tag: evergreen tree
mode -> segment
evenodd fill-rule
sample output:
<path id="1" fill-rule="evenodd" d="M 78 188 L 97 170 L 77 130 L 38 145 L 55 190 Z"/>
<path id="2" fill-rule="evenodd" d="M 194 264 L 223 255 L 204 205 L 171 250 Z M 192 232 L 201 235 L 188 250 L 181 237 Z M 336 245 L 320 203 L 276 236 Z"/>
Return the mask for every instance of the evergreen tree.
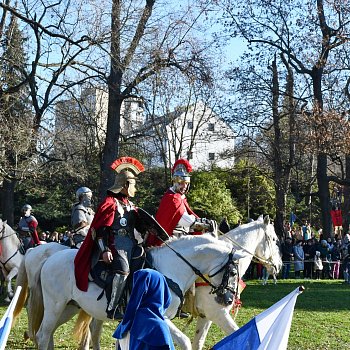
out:
<path id="1" fill-rule="evenodd" d="M 14 208 L 14 193 L 16 182 L 24 176 L 30 162 L 26 160 L 25 154 L 30 143 L 32 116 L 29 105 L 29 91 L 27 87 L 23 82 L 26 80 L 23 72 L 26 65 L 27 57 L 24 48 L 25 38 L 18 26 L 16 18 L 12 16 L 5 31 L 3 40 L 1 44 L 2 53 L 0 65 L 1 69 L 0 74 L 0 80 L 2 91 L 3 92 L 0 99 L 0 116 L 2 129 L 2 133 L 0 161 L 2 171 L 3 185 L 1 190 L 2 210 L 3 218 L 8 220 L 10 225 L 14 224 L 13 210 Z M 16 92 L 7 93 L 9 89 L 17 86 Z"/>

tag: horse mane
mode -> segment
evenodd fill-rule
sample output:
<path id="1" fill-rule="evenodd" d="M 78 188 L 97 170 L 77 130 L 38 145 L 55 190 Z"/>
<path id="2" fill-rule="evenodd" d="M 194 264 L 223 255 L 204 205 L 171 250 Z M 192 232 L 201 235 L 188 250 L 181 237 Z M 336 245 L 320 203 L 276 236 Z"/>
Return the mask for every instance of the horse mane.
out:
<path id="1" fill-rule="evenodd" d="M 175 248 L 180 245 L 182 246 L 184 241 L 186 242 L 190 242 L 191 241 L 196 240 L 197 245 L 204 244 L 208 244 L 212 243 L 214 244 L 218 244 L 218 242 L 222 243 L 228 247 L 227 242 L 222 241 L 218 241 L 218 239 L 214 237 L 210 234 L 208 233 L 204 233 L 206 234 L 198 235 L 184 235 L 180 237 L 172 236 L 166 242 L 166 244 L 164 243 L 160 246 L 150 247 L 150 251 L 155 251 L 164 248 L 167 244 L 171 246 L 173 248 Z"/>
<path id="2" fill-rule="evenodd" d="M 233 233 L 234 234 L 244 234 L 250 231 L 251 231 L 252 227 L 256 225 L 256 229 L 259 229 L 264 227 L 265 226 L 271 226 L 271 224 L 265 225 L 266 224 L 262 221 L 258 219 L 258 220 L 243 224 L 235 228 L 230 230 L 227 234 Z M 277 237 L 277 235 L 274 230 L 265 230 L 266 234 L 267 234 L 270 236 L 275 236 L 276 239 Z"/>
<path id="3" fill-rule="evenodd" d="M 8 230 L 10 230 L 12 234 L 16 235 L 16 236 L 18 239 L 17 234 L 16 230 L 14 230 L 7 222 L 7 220 L 3 221 L 4 220 L 0 219 L 0 224 L 3 223 L 1 224 L 5 227 L 5 231 Z"/>

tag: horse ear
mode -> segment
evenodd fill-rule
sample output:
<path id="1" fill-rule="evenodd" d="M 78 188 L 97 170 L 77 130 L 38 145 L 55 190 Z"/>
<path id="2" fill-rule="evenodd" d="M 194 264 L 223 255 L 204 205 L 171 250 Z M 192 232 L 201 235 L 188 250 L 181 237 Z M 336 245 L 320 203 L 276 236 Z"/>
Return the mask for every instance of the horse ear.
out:
<path id="1" fill-rule="evenodd" d="M 263 221 L 264 223 L 264 219 L 263 214 L 259 216 L 257 220 L 257 221 L 262 223 Z"/>
<path id="2" fill-rule="evenodd" d="M 270 224 L 270 220 L 269 215 L 266 215 L 264 219 L 264 224 L 266 225 Z"/>

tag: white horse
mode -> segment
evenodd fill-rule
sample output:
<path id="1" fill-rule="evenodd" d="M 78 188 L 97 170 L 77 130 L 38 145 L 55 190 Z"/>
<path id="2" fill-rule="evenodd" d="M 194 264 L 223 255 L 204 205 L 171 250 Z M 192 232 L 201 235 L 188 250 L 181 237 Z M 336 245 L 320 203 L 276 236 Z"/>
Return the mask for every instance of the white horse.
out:
<path id="1" fill-rule="evenodd" d="M 22 294 L 16 305 L 14 312 L 14 317 L 17 318 L 25 303 L 27 307 L 28 321 L 28 331 L 25 331 L 24 336 L 25 340 L 30 339 L 36 343 L 35 336 L 37 332 L 43 316 L 41 283 L 40 276 L 41 269 L 43 265 L 49 257 L 58 252 L 63 250 L 70 249 L 69 247 L 55 242 L 41 245 L 36 247 L 34 251 L 33 247 L 27 251 L 24 257 L 22 264 L 20 265 L 15 288 L 20 285 L 22 288 Z M 87 333 L 85 337 L 81 339 L 78 350 L 88 348 L 91 339 L 94 349 L 99 349 L 99 345 L 102 329 L 102 321 L 94 320 L 90 323 L 90 329 L 91 333 Z M 76 306 L 72 305 L 67 305 L 67 314 L 73 314 L 78 312 Z M 58 320 L 58 325 L 65 323 L 67 320 Z"/>
<path id="2" fill-rule="evenodd" d="M 5 281 L 7 285 L 7 296 L 5 300 L 6 302 L 10 302 L 10 300 L 13 296 L 13 291 L 11 282 L 13 278 L 17 275 L 18 271 L 20 265 L 23 260 L 23 256 L 20 251 L 21 243 L 16 233 L 7 223 L 8 222 L 0 220 L 0 263 L 2 272 L 5 278 Z"/>
<path id="3" fill-rule="evenodd" d="M 77 312 L 78 306 L 88 314 L 99 320 L 108 320 L 106 316 L 106 309 L 107 301 L 101 289 L 95 283 L 89 283 L 88 292 L 81 292 L 76 286 L 74 274 L 74 259 L 76 254 L 76 250 L 65 250 L 56 253 L 47 259 L 41 270 L 41 287 L 43 295 L 43 318 L 36 339 L 40 350 L 53 349 L 53 333 L 58 326 Z M 232 245 L 226 242 L 221 242 L 207 234 L 200 236 L 189 236 L 178 239 L 172 240 L 167 244 L 176 251 L 181 253 L 182 257 L 202 273 L 209 274 L 211 283 L 215 286 L 222 286 L 224 273 L 229 270 L 232 263 L 230 256 Z M 154 268 L 173 280 L 178 286 L 182 294 L 195 282 L 196 274 L 188 264 L 180 258 L 167 246 L 162 247 L 152 248 L 149 253 L 152 259 Z M 174 340 L 183 349 L 191 349 L 191 341 L 169 320 L 175 316 L 181 303 L 180 297 L 172 292 L 173 300 L 167 311 L 167 321 Z M 103 297 L 97 300 L 102 292 Z M 26 296 L 21 294 L 19 299 Z M 18 305 L 24 304 L 20 300 Z M 66 308 L 69 303 L 71 308 Z M 85 336 L 85 332 L 80 335 Z M 35 312 L 39 309 L 35 308 Z"/>
<path id="4" fill-rule="evenodd" d="M 239 276 L 242 277 L 248 268 L 253 258 L 265 265 L 270 273 L 278 273 L 282 266 L 282 262 L 278 242 L 278 238 L 268 216 L 264 219 L 261 215 L 258 220 L 240 226 L 219 237 L 219 240 L 223 240 L 231 242 L 237 249 L 241 249 L 247 253 L 247 256 L 239 260 L 238 268 Z M 226 306 L 222 306 L 217 303 L 214 296 L 210 293 L 210 287 L 206 286 L 196 287 L 195 296 L 195 303 L 200 316 L 197 318 L 197 322 L 195 336 L 193 342 L 193 349 L 198 350 L 202 349 L 204 345 L 206 337 L 212 323 L 213 322 L 219 326 L 228 336 L 239 328 L 231 316 L 230 312 L 234 304 Z"/>
<path id="5" fill-rule="evenodd" d="M 33 310 L 34 305 L 37 305 L 36 299 L 38 298 L 42 299 L 42 295 L 40 285 L 40 274 L 42 266 L 49 257 L 55 253 L 62 250 L 69 249 L 69 247 L 53 242 L 40 245 L 34 248 L 30 248 L 26 253 L 19 268 L 15 287 L 22 286 L 22 296 L 26 295 L 19 300 L 18 300 L 16 309 L 18 310 L 23 308 L 25 302 L 27 302 L 27 308 L 28 316 L 31 315 L 28 319 L 28 331 L 25 332 L 25 338 L 29 338 L 33 340 L 37 329 L 33 329 L 33 324 L 36 324 L 37 317 L 41 320 L 44 311 L 37 308 L 34 313 Z"/>

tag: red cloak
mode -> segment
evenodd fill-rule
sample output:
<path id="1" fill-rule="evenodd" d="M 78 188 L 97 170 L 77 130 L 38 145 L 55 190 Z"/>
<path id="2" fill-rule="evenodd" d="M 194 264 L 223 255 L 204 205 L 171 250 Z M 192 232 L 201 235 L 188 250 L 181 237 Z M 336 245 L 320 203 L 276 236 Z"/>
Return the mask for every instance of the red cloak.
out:
<path id="1" fill-rule="evenodd" d="M 173 236 L 173 231 L 184 213 L 186 212 L 191 215 L 198 217 L 192 210 L 189 206 L 186 198 L 183 198 L 180 193 L 175 193 L 169 189 L 168 189 L 163 196 L 156 214 L 155 218 L 160 225 L 162 226 L 169 236 Z M 158 246 L 163 243 L 157 237 L 153 235 L 149 235 L 146 246 Z"/>
<path id="2" fill-rule="evenodd" d="M 338 209 L 336 210 L 331 210 L 331 214 L 332 222 L 334 227 L 337 226 L 342 226 L 342 211 Z"/>
<path id="3" fill-rule="evenodd" d="M 100 228 L 106 226 L 111 226 L 113 222 L 116 209 L 116 199 L 111 196 L 107 196 L 102 202 L 99 206 L 92 222 L 89 230 L 87 235 L 82 244 L 74 260 L 76 284 L 79 289 L 83 291 L 87 291 L 88 287 L 88 277 L 91 267 L 91 261 L 94 245 L 94 241 L 91 234 L 91 230 L 93 227 L 96 231 Z"/>

